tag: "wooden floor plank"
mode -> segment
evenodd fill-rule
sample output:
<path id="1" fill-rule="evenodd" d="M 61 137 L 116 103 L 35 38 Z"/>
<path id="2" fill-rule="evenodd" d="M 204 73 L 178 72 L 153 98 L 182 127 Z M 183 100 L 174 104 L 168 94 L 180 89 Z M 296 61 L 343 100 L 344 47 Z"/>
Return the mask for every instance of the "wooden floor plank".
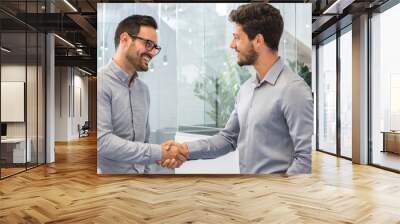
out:
<path id="1" fill-rule="evenodd" d="M 288 177 L 277 175 L 194 175 L 174 176 L 158 175 L 154 176 L 110 175 L 100 176 L 96 174 L 96 140 L 94 136 L 67 143 L 56 143 L 56 163 L 42 166 L 0 181 L 0 223 L 400 223 L 400 175 L 369 166 L 356 165 L 347 160 L 340 159 L 320 152 L 313 152 L 313 174 Z"/>

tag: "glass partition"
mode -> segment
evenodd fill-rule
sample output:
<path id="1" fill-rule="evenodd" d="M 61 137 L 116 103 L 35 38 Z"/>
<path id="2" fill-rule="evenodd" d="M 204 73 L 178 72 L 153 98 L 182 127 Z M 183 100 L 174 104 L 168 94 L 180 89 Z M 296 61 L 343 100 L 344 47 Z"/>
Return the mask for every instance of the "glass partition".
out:
<path id="1" fill-rule="evenodd" d="M 371 122 L 372 150 L 371 159 L 372 164 L 400 171 L 400 99 L 400 69 L 398 59 L 398 53 L 400 50 L 400 45 L 398 41 L 400 34 L 396 28 L 400 19 L 400 6 L 399 4 L 379 14 L 375 14 L 371 19 L 372 40 L 371 49 L 371 62 L 372 67 L 371 78 Z"/>
<path id="2" fill-rule="evenodd" d="M 37 130 L 38 114 L 38 90 L 37 86 L 38 82 L 38 47 L 37 49 L 38 41 L 38 36 L 36 32 L 28 32 L 27 35 L 27 50 L 28 54 L 27 69 L 27 89 L 26 100 L 27 122 L 27 150 L 31 152 L 28 153 L 29 159 L 27 162 L 28 169 L 37 165 L 37 153 L 38 145 L 37 136 L 38 128 Z"/>
<path id="3" fill-rule="evenodd" d="M 341 155 L 348 158 L 352 158 L 352 38 L 351 25 L 348 31 L 340 36 L 340 123 L 341 128 L 340 133 L 340 139 L 341 145 L 340 149 Z"/>
<path id="4" fill-rule="evenodd" d="M 0 179 L 36 166 L 45 162 L 45 76 L 45 35 L 38 30 L 20 21 L 29 13 L 44 13 L 43 5 L 46 1 L 5 1 L 1 1 L 0 6 L 4 6 L 15 10 L 15 14 L 6 14 L 0 11 L 0 40 L 1 52 L 0 63 L 1 99 L 0 112 L 2 137 L 0 147 Z"/>
<path id="5" fill-rule="evenodd" d="M 319 46 L 318 51 L 318 98 L 319 102 L 318 103 L 318 149 L 322 150 L 327 152 L 336 154 L 336 84 L 336 40 L 334 36 L 331 40 L 324 44 Z"/>
<path id="6" fill-rule="evenodd" d="M 28 68 L 26 63 L 27 59 L 27 36 L 25 32 L 10 32 L 8 33 L 2 32 L 1 37 L 2 54 L 1 59 L 1 104 L 0 108 L 1 112 L 1 122 L 4 128 L 2 135 L 1 146 L 2 170 L 1 169 L 2 178 L 26 170 L 26 161 L 30 162 L 31 151 L 25 151 L 28 146 L 26 139 L 27 128 L 26 121 L 26 81 Z"/>

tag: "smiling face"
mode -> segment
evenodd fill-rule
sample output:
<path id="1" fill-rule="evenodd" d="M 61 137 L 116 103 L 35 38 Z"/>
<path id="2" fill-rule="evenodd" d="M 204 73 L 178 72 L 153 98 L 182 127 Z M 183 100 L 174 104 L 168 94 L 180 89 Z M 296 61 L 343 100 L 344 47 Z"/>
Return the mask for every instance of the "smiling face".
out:
<path id="1" fill-rule="evenodd" d="M 149 63 L 152 58 L 156 55 L 156 49 L 152 49 L 150 50 L 146 49 L 146 41 L 142 39 L 151 40 L 154 44 L 157 44 L 157 35 L 156 31 L 153 27 L 147 26 L 141 26 L 139 32 L 136 36 L 144 39 L 135 38 L 131 38 L 131 42 L 126 52 L 126 59 L 135 67 L 136 71 L 147 71 L 149 68 Z"/>
<path id="2" fill-rule="evenodd" d="M 258 57 L 258 53 L 254 49 L 252 41 L 250 40 L 249 39 L 247 35 L 243 30 L 241 26 L 237 24 L 235 24 L 234 32 L 233 35 L 233 39 L 231 43 L 230 47 L 236 51 L 237 55 L 237 61 L 238 65 L 242 66 L 245 65 L 253 65 L 256 61 Z"/>

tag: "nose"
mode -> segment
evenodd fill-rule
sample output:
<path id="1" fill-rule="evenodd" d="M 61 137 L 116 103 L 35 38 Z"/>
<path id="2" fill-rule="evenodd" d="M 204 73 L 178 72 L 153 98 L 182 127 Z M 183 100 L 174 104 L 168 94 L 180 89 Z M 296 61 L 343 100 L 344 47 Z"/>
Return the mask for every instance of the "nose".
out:
<path id="1" fill-rule="evenodd" d="M 235 49 L 236 47 L 236 42 L 232 39 L 230 46 L 230 48 Z"/>

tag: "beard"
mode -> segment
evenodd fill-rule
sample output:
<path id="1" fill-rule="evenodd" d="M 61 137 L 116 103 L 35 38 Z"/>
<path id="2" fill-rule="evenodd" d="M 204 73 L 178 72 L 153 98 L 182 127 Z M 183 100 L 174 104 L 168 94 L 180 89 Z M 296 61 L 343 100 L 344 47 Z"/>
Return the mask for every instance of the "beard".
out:
<path id="1" fill-rule="evenodd" d="M 243 52 L 243 56 L 241 57 L 240 53 L 238 51 L 238 55 L 239 57 L 237 63 L 240 66 L 249 65 L 253 65 L 257 59 L 258 58 L 258 54 L 257 53 L 254 49 L 254 48 L 250 43 L 248 49 L 249 50 Z"/>
<path id="2" fill-rule="evenodd" d="M 127 61 L 131 62 L 135 69 L 135 70 L 139 72 L 144 71 L 148 71 L 150 62 L 145 61 L 144 57 L 147 56 L 151 59 L 152 58 L 149 54 L 143 53 L 139 55 L 139 53 L 137 52 L 135 52 L 135 48 L 134 48 L 133 44 L 131 44 L 128 50 L 128 52 L 132 52 L 131 54 L 129 53 L 126 56 Z"/>

